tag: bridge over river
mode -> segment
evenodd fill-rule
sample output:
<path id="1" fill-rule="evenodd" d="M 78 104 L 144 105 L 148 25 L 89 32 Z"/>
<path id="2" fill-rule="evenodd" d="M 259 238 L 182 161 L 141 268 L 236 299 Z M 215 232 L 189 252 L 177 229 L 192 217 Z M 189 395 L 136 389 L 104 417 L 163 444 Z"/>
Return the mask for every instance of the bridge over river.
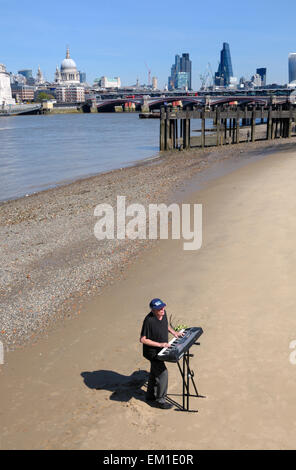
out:
<path id="1" fill-rule="evenodd" d="M 41 113 L 42 108 L 42 104 L 38 103 L 33 103 L 35 104 L 29 104 L 9 105 L 1 107 L 0 108 L 0 116 L 9 116 L 27 114 L 37 114 Z"/>
<path id="2" fill-rule="evenodd" d="M 261 95 L 239 94 L 220 95 L 216 96 L 200 95 L 195 96 L 189 95 L 171 95 L 153 96 L 151 97 L 134 95 L 109 99 L 102 99 L 98 100 L 93 104 L 97 108 L 98 112 L 114 112 L 116 107 L 121 107 L 123 108 L 132 104 L 135 111 L 150 111 L 159 109 L 164 106 L 174 105 L 179 106 L 185 109 L 190 109 L 206 107 L 208 109 L 212 109 L 221 106 L 229 105 L 244 106 L 249 105 L 267 106 L 271 104 L 279 105 L 287 102 L 291 102 L 296 98 L 291 96 Z"/>

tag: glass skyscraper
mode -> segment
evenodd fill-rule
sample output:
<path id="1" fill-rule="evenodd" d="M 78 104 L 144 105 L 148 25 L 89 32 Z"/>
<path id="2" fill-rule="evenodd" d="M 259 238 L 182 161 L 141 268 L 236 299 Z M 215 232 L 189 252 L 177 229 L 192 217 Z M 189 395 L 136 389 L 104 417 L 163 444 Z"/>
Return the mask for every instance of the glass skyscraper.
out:
<path id="1" fill-rule="evenodd" d="M 266 86 L 266 73 L 267 69 L 265 68 L 258 68 L 257 67 L 256 72 L 261 78 L 261 86 Z"/>
<path id="2" fill-rule="evenodd" d="M 296 53 L 290 53 L 288 59 L 289 78 L 289 83 L 296 80 Z"/>
<path id="3" fill-rule="evenodd" d="M 230 51 L 229 44 L 227 43 L 223 43 L 223 47 L 220 54 L 220 61 L 219 65 L 218 70 L 215 74 L 215 85 L 220 86 L 229 86 L 230 82 L 230 77 L 232 77 L 233 76 L 233 72 Z"/>
<path id="4" fill-rule="evenodd" d="M 23 70 L 19 70 L 18 73 L 19 74 L 23 75 L 28 81 L 30 79 L 33 78 L 32 71 L 32 69 L 25 69 Z"/>
<path id="5" fill-rule="evenodd" d="M 192 90 L 192 63 L 190 59 L 188 53 L 183 53 L 181 58 L 178 54 L 175 57 L 175 62 L 171 68 L 171 74 L 168 80 L 168 86 L 169 90 L 176 89 L 188 88 L 188 90 Z"/>
<path id="6" fill-rule="evenodd" d="M 185 90 L 186 88 L 189 89 L 189 73 L 187 72 L 178 72 L 176 75 L 176 77 L 175 88 L 178 89 L 182 90 L 183 89 Z"/>

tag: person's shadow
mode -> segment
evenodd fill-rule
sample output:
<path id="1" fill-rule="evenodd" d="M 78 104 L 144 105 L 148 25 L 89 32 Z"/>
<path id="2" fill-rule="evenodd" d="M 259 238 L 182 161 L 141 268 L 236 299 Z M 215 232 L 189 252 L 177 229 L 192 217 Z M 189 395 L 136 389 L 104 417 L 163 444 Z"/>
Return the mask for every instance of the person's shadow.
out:
<path id="1" fill-rule="evenodd" d="M 141 388 L 147 383 L 149 375 L 148 371 L 140 370 L 134 371 L 129 377 L 116 372 L 108 370 L 97 370 L 99 371 L 87 372 L 82 372 L 81 375 L 86 386 L 92 389 L 105 390 L 112 392 L 110 399 L 118 401 L 127 402 L 133 397 L 141 401 L 145 401 L 145 393 Z"/>

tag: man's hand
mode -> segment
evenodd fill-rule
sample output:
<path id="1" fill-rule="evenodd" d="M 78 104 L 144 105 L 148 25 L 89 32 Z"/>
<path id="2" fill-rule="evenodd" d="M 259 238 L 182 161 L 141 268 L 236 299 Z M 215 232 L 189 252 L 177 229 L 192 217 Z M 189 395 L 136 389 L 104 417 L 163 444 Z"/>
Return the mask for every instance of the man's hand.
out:
<path id="1" fill-rule="evenodd" d="M 160 343 L 160 347 L 165 348 L 169 347 L 170 346 L 169 343 Z"/>
<path id="2" fill-rule="evenodd" d="M 184 335 L 184 332 L 176 332 L 175 330 L 175 336 L 176 338 L 181 337 L 185 336 Z"/>
<path id="3" fill-rule="evenodd" d="M 168 330 L 174 337 L 178 338 L 184 336 L 184 333 L 183 332 L 179 332 L 175 330 L 170 326 L 169 325 Z"/>

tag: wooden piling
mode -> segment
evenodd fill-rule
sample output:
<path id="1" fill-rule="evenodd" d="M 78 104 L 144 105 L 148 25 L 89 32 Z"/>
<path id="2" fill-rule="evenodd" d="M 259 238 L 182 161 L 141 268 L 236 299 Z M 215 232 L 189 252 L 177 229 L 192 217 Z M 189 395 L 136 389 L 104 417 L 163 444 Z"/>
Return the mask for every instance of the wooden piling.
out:
<path id="1" fill-rule="evenodd" d="M 160 151 L 164 151 L 165 149 L 165 115 L 163 107 L 161 110 L 160 121 Z"/>
<path id="2" fill-rule="evenodd" d="M 189 117 L 186 116 L 185 122 L 185 126 L 186 132 L 185 131 L 186 136 L 185 141 L 185 148 L 188 149 L 190 148 L 190 121 Z"/>
<path id="3" fill-rule="evenodd" d="M 170 119 L 170 149 L 174 149 L 175 147 L 175 132 L 174 125 L 175 121 L 174 119 Z"/>
<path id="4" fill-rule="evenodd" d="M 227 118 L 225 118 L 224 121 L 224 142 L 227 143 Z"/>
<path id="5" fill-rule="evenodd" d="M 205 146 L 205 113 L 203 110 L 201 118 L 201 147 L 204 148 Z"/>
<path id="6" fill-rule="evenodd" d="M 267 126 L 266 139 L 269 140 L 272 138 L 272 109 L 270 105 L 268 111 Z"/>
<path id="7" fill-rule="evenodd" d="M 220 112 L 217 108 L 216 113 L 215 119 L 216 121 L 216 145 L 219 146 L 221 145 L 220 132 L 221 119 L 220 116 Z"/>
<path id="8" fill-rule="evenodd" d="M 187 138 L 186 134 L 187 130 L 186 125 L 186 119 L 183 119 L 182 121 L 183 127 L 182 125 L 183 129 L 183 149 L 186 149 L 187 142 Z"/>
<path id="9" fill-rule="evenodd" d="M 251 125 L 251 140 L 253 143 L 256 139 L 256 120 L 259 119 L 267 123 L 266 134 L 266 139 L 283 138 L 291 137 L 294 133 L 294 127 L 296 119 L 296 107 L 285 104 L 282 108 L 274 104 L 267 109 L 249 108 L 235 110 L 231 109 L 216 108 L 216 110 L 177 110 L 171 113 L 170 109 L 161 109 L 160 118 L 160 150 L 167 150 L 179 148 L 190 149 L 190 131 L 191 119 L 201 119 L 201 124 L 200 135 L 202 148 L 206 147 L 206 133 L 209 131 L 216 132 L 215 143 L 218 146 L 227 143 L 231 143 L 235 144 L 240 142 L 240 125 L 246 124 Z M 213 127 L 206 128 L 206 119 L 213 121 Z"/>
<path id="10" fill-rule="evenodd" d="M 239 111 L 237 111 L 236 122 L 236 143 L 239 144 L 240 142 L 240 120 Z"/>
<path id="11" fill-rule="evenodd" d="M 275 120 L 275 139 L 278 138 L 278 132 L 279 124 L 279 120 L 277 117 Z"/>
<path id="12" fill-rule="evenodd" d="M 169 111 L 167 108 L 166 117 L 166 122 L 165 127 L 166 131 L 165 148 L 166 150 L 170 150 L 170 122 L 169 115 Z"/>
<path id="13" fill-rule="evenodd" d="M 291 108 L 290 106 L 289 115 L 288 130 L 288 137 L 289 139 L 292 135 L 292 115 Z"/>
<path id="14" fill-rule="evenodd" d="M 271 140 L 275 139 L 276 129 L 276 121 L 275 123 L 276 119 L 274 118 L 272 118 L 272 127 Z"/>
<path id="15" fill-rule="evenodd" d="M 254 142 L 255 140 L 255 127 L 256 123 L 255 112 L 253 109 L 252 113 L 251 124 L 251 141 Z"/>

